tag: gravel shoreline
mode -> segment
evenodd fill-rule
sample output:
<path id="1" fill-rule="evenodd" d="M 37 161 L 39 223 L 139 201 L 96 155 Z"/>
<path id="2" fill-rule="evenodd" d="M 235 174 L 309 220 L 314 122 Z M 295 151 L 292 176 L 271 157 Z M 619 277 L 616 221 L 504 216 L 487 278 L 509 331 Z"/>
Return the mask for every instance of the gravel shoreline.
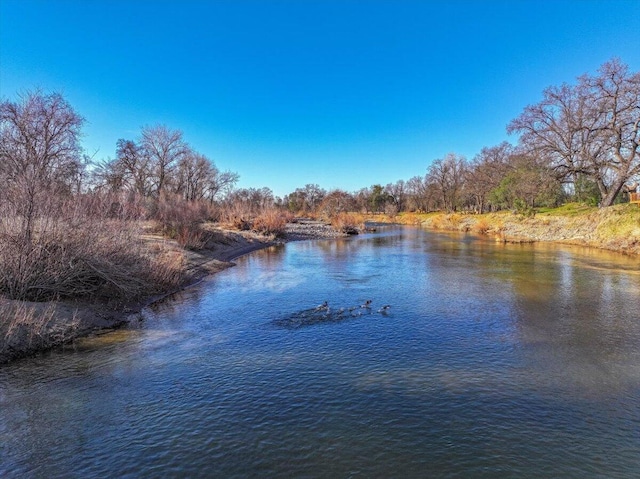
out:
<path id="1" fill-rule="evenodd" d="M 292 223 L 286 224 L 284 242 L 319 239 L 330 239 L 346 237 L 349 236 L 345 233 L 339 232 L 334 229 L 328 224 L 315 220 L 305 218 L 301 218 Z"/>

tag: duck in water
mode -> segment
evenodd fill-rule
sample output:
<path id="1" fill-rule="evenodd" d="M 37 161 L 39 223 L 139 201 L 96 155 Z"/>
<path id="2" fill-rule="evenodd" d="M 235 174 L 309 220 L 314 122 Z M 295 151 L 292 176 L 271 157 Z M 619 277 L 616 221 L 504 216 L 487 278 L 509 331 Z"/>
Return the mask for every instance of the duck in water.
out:
<path id="1" fill-rule="evenodd" d="M 315 311 L 324 311 L 328 310 L 328 303 L 329 302 L 325 301 L 320 305 L 318 305 L 315 309 Z"/>
<path id="2" fill-rule="evenodd" d="M 372 301 L 373 300 L 366 300 L 364 304 L 361 307 L 361 308 L 370 309 Z"/>
<path id="3" fill-rule="evenodd" d="M 388 310 L 389 310 L 391 306 L 389 305 L 383 305 L 378 311 L 378 313 L 385 314 L 386 314 Z"/>

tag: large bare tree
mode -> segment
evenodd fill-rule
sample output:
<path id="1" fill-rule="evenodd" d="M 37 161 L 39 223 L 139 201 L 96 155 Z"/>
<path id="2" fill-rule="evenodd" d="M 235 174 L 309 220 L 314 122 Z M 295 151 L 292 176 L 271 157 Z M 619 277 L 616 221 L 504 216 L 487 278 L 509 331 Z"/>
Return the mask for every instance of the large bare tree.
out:
<path id="1" fill-rule="evenodd" d="M 550 87 L 544 90 L 542 102 L 526 107 L 522 114 L 508 125 L 508 131 L 521 133 L 521 146 L 527 151 L 545 160 L 556 173 L 559 179 L 570 182 L 581 176 L 592 179 L 598 186 L 601 197 L 601 206 L 611 206 L 626 181 L 640 173 L 640 73 L 630 73 L 628 67 L 616 59 L 601 65 L 596 76 L 585 75 L 579 78 L 577 85 L 563 85 L 559 87 Z"/>
<path id="2" fill-rule="evenodd" d="M 459 207 L 467 168 L 467 162 L 465 158 L 450 152 L 444 159 L 438 159 L 434 161 L 428 169 L 427 178 L 427 182 L 433 185 L 439 194 L 442 208 L 448 211 L 454 211 Z"/>
<path id="3" fill-rule="evenodd" d="M 131 140 L 118 139 L 116 149 L 116 170 L 121 171 L 128 189 L 133 191 L 142 196 L 146 196 L 150 193 L 151 179 L 152 174 L 151 169 L 151 162 L 149 157 L 137 143 Z"/>
<path id="4" fill-rule="evenodd" d="M 23 95 L 18 102 L 4 101 L 0 104 L 0 188 L 2 192 L 0 201 L 12 207 L 13 212 L 21 221 L 21 234 L 26 245 L 31 244 L 37 218 L 41 215 L 51 211 L 53 200 L 58 196 L 71 193 L 72 184 L 79 170 L 83 168 L 79 139 L 83 118 L 77 114 L 62 96 L 56 93 L 46 94 L 37 91 Z"/>
<path id="5" fill-rule="evenodd" d="M 184 142 L 182 132 L 178 130 L 172 130 L 163 125 L 142 128 L 140 146 L 144 155 L 149 159 L 153 173 L 154 182 L 154 194 L 159 197 L 162 193 L 167 185 L 167 181 L 179 162 L 189 151 L 188 145 Z"/>

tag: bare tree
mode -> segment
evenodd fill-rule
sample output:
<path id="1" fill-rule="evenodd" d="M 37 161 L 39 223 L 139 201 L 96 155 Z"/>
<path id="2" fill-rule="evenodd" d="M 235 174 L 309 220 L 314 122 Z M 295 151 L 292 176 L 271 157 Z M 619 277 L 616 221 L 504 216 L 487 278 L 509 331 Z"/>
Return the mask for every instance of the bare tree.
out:
<path id="1" fill-rule="evenodd" d="M 629 73 L 628 67 L 614 58 L 600 67 L 598 76 L 583 75 L 576 86 L 566 85 L 547 88 L 540 103 L 526 107 L 522 114 L 508 125 L 508 131 L 521 133 L 520 143 L 528 152 L 544 159 L 562 181 L 573 181 L 582 174 L 596 182 L 602 198 L 601 206 L 610 206 L 626 181 L 640 172 L 640 73 Z"/>
<path id="2" fill-rule="evenodd" d="M 163 125 L 158 125 L 153 127 L 143 127 L 141 134 L 141 140 L 140 144 L 143 153 L 149 160 L 152 169 L 155 189 L 154 194 L 159 197 L 162 193 L 170 176 L 173 172 L 180 160 L 188 153 L 189 149 L 187 145 L 183 140 L 182 132 L 178 130 L 171 130 Z"/>
<path id="3" fill-rule="evenodd" d="M 298 188 L 293 192 L 285 196 L 287 206 L 290 211 L 297 212 L 312 212 L 316 210 L 328 192 L 316 184 L 307 184 L 302 188 Z"/>
<path id="4" fill-rule="evenodd" d="M 443 209 L 450 211 L 455 211 L 459 206 L 462 195 L 462 191 L 467 167 L 465 158 L 450 152 L 444 159 L 436 159 L 429 168 L 427 176 L 427 182 L 433 185 L 438 191 Z"/>
<path id="5" fill-rule="evenodd" d="M 483 148 L 479 154 L 473 159 L 468 169 L 466 181 L 466 188 L 473 201 L 474 207 L 478 213 L 482 214 L 487 206 L 488 201 L 491 191 L 498 187 L 500 183 L 510 169 L 511 169 L 510 160 L 513 153 L 513 147 L 508 142 L 504 142 L 497 146 Z"/>
<path id="6" fill-rule="evenodd" d="M 326 194 L 326 190 L 322 189 L 319 185 L 315 184 L 306 184 L 304 188 L 306 205 L 309 211 L 315 211 Z"/>
<path id="7" fill-rule="evenodd" d="M 207 192 L 207 188 L 214 173 L 215 168 L 212 162 L 205 156 L 190 150 L 179 160 L 174 176 L 175 192 L 179 194 L 187 201 L 196 201 L 204 198 Z"/>
<path id="8" fill-rule="evenodd" d="M 116 163 L 113 170 L 120 173 L 129 189 L 142 196 L 148 196 L 150 193 L 152 172 L 151 171 L 151 161 L 149 157 L 137 143 L 131 140 L 119 139 L 116 145 Z"/>
<path id="9" fill-rule="evenodd" d="M 352 211 L 355 207 L 355 202 L 353 196 L 347 192 L 342 190 L 337 189 L 331 191 L 325 195 L 319 208 L 320 211 L 326 216 L 330 218 L 340 213 Z"/>
<path id="10" fill-rule="evenodd" d="M 1 200 L 11 205 L 15 213 L 22 221 L 21 230 L 25 244 L 31 244 L 36 219 L 52 206 L 51 201 L 57 195 L 71 192 L 73 179 L 83 166 L 79 139 L 83 118 L 77 114 L 62 96 L 56 93 L 48 94 L 36 92 L 28 93 L 17 102 L 3 101 L 0 105 L 0 185 L 3 192 Z"/>
<path id="11" fill-rule="evenodd" d="M 405 210 L 407 197 L 407 186 L 404 180 L 399 180 L 395 183 L 390 183 L 385 186 L 385 192 L 387 193 L 389 200 L 395 207 L 396 211 L 400 212 Z"/>
<path id="12" fill-rule="evenodd" d="M 599 75 L 595 77 L 583 76 L 579 82 L 591 97 L 590 114 L 594 119 L 592 128 L 593 134 L 604 148 L 607 160 L 604 169 L 595 169 L 597 183 L 602 195 L 602 206 L 610 206 L 626 182 L 640 172 L 640 72 L 630 74 L 627 66 L 616 59 L 604 64 L 599 70 Z"/>
<path id="13" fill-rule="evenodd" d="M 212 204 L 220 196 L 229 195 L 238 181 L 240 177 L 238 173 L 229 171 L 220 172 L 217 168 L 214 168 L 210 177 L 207 189 L 207 197 Z"/>
<path id="14" fill-rule="evenodd" d="M 226 201 L 228 206 L 233 209 L 234 208 L 241 210 L 245 213 L 250 215 L 254 215 L 268 208 L 273 207 L 275 199 L 272 190 L 266 187 L 258 189 L 254 188 L 245 188 L 236 190 L 232 192 L 227 196 Z"/>
<path id="15" fill-rule="evenodd" d="M 424 212 L 429 211 L 431 200 L 430 190 L 426 181 L 425 182 L 425 177 L 415 176 L 406 181 L 407 201 L 410 209 L 414 211 L 420 211 Z"/>

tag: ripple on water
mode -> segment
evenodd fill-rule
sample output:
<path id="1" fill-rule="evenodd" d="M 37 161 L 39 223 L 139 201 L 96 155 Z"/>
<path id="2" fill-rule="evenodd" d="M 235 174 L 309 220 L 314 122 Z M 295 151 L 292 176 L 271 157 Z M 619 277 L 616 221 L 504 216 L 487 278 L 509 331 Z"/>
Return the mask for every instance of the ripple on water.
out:
<path id="1" fill-rule="evenodd" d="M 513 477 L 636 477 L 640 464 L 640 326 L 637 321 L 640 280 L 628 258 L 609 256 L 600 259 L 575 250 L 506 245 L 410 230 L 394 230 L 375 237 L 356 238 L 336 243 L 293 244 L 238 260 L 238 264 L 169 303 L 156 307 L 135 328 L 81 341 L 74 348 L 0 368 L 0 476 L 7 477 Z M 355 306 L 365 315 L 343 319 L 337 312 Z M 390 315 L 376 313 L 383 304 L 392 304 Z M 332 312 L 314 310 L 326 299 Z M 373 300 L 372 310 L 359 308 L 367 298 Z"/>

